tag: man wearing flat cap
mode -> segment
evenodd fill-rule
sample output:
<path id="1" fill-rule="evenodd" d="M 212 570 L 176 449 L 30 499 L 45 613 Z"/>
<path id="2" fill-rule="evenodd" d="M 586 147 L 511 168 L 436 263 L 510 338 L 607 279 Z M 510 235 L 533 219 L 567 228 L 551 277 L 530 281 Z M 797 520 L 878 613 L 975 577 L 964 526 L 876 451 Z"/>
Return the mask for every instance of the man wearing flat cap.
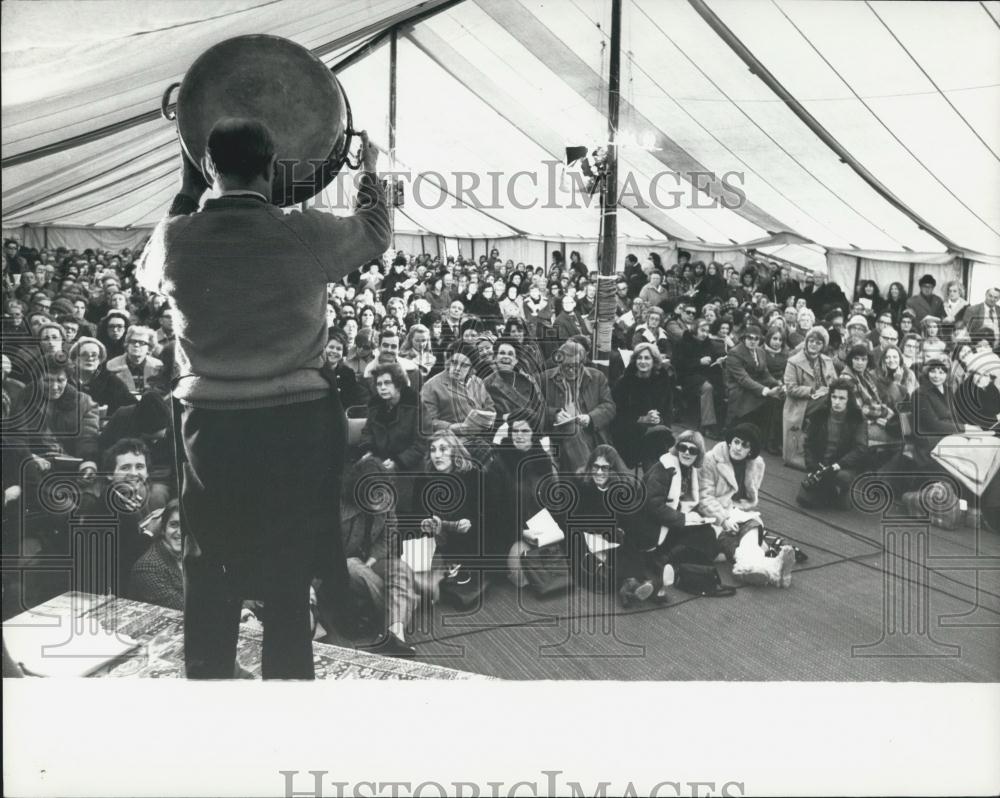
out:
<path id="1" fill-rule="evenodd" d="M 933 292 L 937 282 L 931 274 L 925 274 L 919 281 L 919 293 L 912 296 L 907 300 L 907 308 L 913 311 L 916 316 L 915 323 L 917 326 L 924 317 L 930 315 L 943 319 L 946 315 L 943 299 Z"/>

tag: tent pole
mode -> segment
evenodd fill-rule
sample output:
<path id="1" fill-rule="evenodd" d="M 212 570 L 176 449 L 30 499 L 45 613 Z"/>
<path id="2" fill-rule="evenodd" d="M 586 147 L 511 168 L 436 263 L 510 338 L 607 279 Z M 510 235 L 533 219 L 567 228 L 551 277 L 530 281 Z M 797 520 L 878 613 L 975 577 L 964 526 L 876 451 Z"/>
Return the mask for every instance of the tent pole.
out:
<path id="1" fill-rule="evenodd" d="M 618 143 L 619 135 L 621 35 L 622 19 L 622 0 L 612 0 L 612 8 L 608 95 L 608 142 L 605 174 L 601 184 L 601 246 L 599 262 L 599 274 L 605 279 L 599 279 L 595 310 L 594 343 L 595 359 L 604 361 L 610 357 L 614 304 L 612 297 L 613 285 L 610 292 L 604 289 L 603 283 L 611 283 L 617 264 Z"/>
<path id="2" fill-rule="evenodd" d="M 396 158 L 397 95 L 398 26 L 393 26 L 390 36 L 389 67 L 389 96 L 388 139 L 390 166 L 390 173 L 395 174 Z M 396 199 L 395 184 L 385 186 L 388 194 L 386 200 L 391 209 L 390 218 L 391 239 L 395 243 L 395 235 Z"/>
<path id="3" fill-rule="evenodd" d="M 618 134 L 620 99 L 620 67 L 622 4 L 621 0 L 612 0 L 612 10 L 608 97 L 608 139 L 606 169 L 601 192 L 602 206 L 603 233 L 600 263 L 600 275 L 613 275 L 616 263 L 617 227 L 618 153 Z"/>

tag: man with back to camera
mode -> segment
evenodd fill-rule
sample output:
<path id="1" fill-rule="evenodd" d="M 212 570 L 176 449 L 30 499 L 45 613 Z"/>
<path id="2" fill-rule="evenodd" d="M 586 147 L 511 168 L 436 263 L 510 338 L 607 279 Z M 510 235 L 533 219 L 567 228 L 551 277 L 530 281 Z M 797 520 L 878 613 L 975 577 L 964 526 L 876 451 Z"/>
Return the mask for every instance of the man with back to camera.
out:
<path id="1" fill-rule="evenodd" d="M 384 252 L 391 240 L 387 209 L 374 173 L 377 150 L 361 132 L 363 164 L 355 215 L 343 219 L 314 210 L 286 213 L 269 202 L 276 154 L 270 130 L 256 120 L 231 118 L 218 121 L 209 135 L 203 164 L 217 196 L 197 205 L 207 185 L 201 171 L 183 154 L 182 187 L 147 247 L 137 275 L 142 286 L 166 294 L 173 310 L 178 371 L 173 395 L 184 405 L 179 427 L 186 461 L 181 496 L 184 533 L 194 538 L 185 555 L 185 664 L 188 678 L 227 678 L 233 674 L 242 597 L 262 599 L 268 609 L 264 632 L 262 671 L 265 678 L 314 678 L 308 589 L 318 561 L 333 582 L 347 578 L 337 522 L 337 491 L 346 440 L 344 415 L 335 392 L 320 372 L 327 335 L 325 308 L 327 285 Z"/>

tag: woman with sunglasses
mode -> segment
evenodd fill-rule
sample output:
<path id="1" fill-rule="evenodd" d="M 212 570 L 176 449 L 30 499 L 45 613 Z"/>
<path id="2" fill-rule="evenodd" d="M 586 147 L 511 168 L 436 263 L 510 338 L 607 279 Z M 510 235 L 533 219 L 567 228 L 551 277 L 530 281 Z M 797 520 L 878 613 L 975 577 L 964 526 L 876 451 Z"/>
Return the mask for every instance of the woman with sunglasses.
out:
<path id="1" fill-rule="evenodd" d="M 789 587 L 791 583 L 791 570 L 795 560 L 795 552 L 791 546 L 782 546 L 777 557 L 767 557 L 762 542 L 762 525 L 758 510 L 759 492 L 765 473 L 765 462 L 760 456 L 761 432 L 754 424 L 742 423 L 729 428 L 725 441 L 720 442 L 705 455 L 701 473 L 701 500 L 697 508 L 701 516 L 715 520 L 720 549 L 733 564 L 733 575 L 738 581 L 749 584 Z"/>
<path id="2" fill-rule="evenodd" d="M 673 583 L 673 564 L 700 559 L 713 560 L 719 552 L 715 529 L 691 512 L 701 502 L 700 471 L 705 455 L 705 440 L 697 431 L 685 431 L 679 434 L 675 443 L 672 433 L 664 428 L 655 428 L 647 433 L 645 441 L 647 450 L 652 456 L 647 458 L 644 482 L 645 488 L 643 562 L 658 588 L 655 598 L 661 602 L 666 600 L 666 587 Z M 696 557 L 692 557 L 692 549 L 697 551 Z"/>

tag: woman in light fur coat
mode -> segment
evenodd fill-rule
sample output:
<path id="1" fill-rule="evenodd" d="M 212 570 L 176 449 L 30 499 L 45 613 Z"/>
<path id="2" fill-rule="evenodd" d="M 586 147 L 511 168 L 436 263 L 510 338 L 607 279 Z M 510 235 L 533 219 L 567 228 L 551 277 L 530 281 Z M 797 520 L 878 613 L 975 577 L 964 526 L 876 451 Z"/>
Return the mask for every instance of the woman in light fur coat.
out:
<path id="1" fill-rule="evenodd" d="M 802 426 L 806 411 L 811 401 L 823 398 L 827 392 L 827 387 L 838 375 L 832 358 L 823 353 L 829 345 L 829 335 L 825 328 L 817 326 L 809 330 L 799 351 L 789 357 L 785 369 L 783 382 L 786 389 L 786 396 L 783 411 L 783 460 L 786 465 L 804 470 L 804 436 Z"/>
<path id="2" fill-rule="evenodd" d="M 760 457 L 761 433 L 754 425 L 745 423 L 734 426 L 727 432 L 726 440 L 713 447 L 705 456 L 701 473 L 701 500 L 697 508 L 701 515 L 715 521 L 720 549 L 733 564 L 733 576 L 742 583 L 790 587 L 791 570 L 795 557 L 794 548 L 783 545 L 777 557 L 766 557 L 762 541 L 762 526 L 757 508 L 760 488 L 765 472 L 765 461 Z"/>

